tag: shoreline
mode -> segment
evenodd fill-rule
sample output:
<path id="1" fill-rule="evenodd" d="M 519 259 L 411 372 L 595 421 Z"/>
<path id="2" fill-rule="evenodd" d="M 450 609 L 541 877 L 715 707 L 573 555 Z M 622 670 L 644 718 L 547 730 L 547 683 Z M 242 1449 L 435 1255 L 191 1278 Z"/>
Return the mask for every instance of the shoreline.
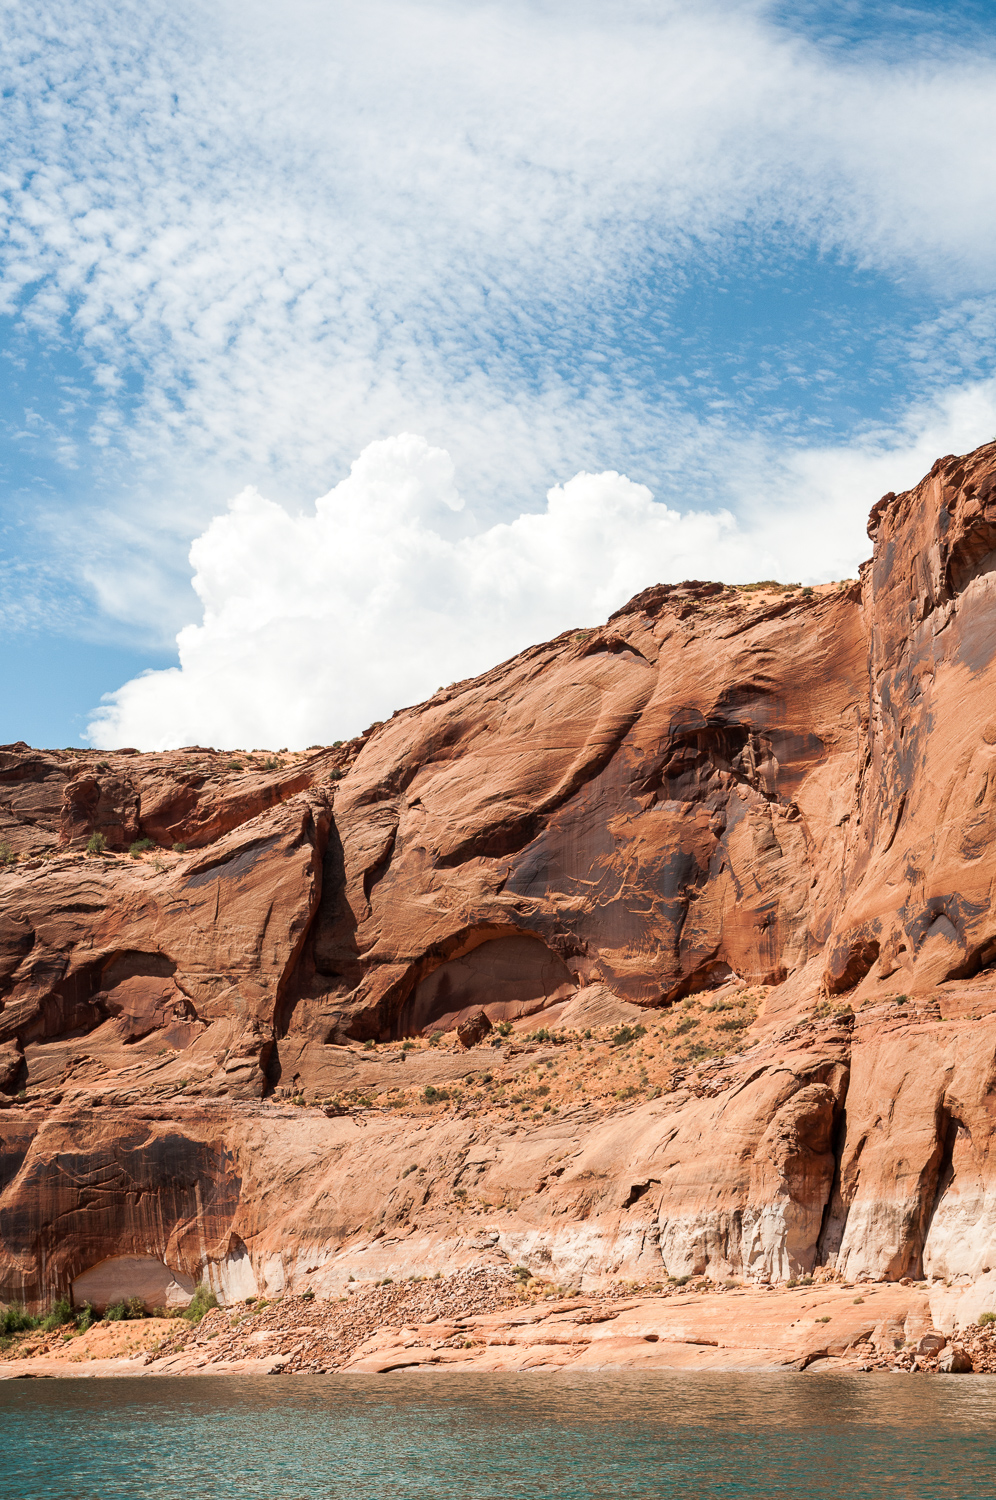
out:
<path id="1" fill-rule="evenodd" d="M 505 1268 L 480 1267 L 448 1278 L 358 1289 L 354 1296 L 328 1301 L 295 1296 L 210 1310 L 198 1325 L 159 1318 L 95 1325 L 85 1334 L 21 1340 L 31 1354 L 0 1357 L 0 1379 L 289 1374 L 385 1374 L 395 1372 L 655 1371 L 767 1373 L 815 1371 L 996 1374 L 996 1324 L 977 1324 L 942 1332 L 934 1323 L 926 1284 L 816 1282 L 807 1286 L 688 1288 L 565 1296 L 520 1288 Z"/>

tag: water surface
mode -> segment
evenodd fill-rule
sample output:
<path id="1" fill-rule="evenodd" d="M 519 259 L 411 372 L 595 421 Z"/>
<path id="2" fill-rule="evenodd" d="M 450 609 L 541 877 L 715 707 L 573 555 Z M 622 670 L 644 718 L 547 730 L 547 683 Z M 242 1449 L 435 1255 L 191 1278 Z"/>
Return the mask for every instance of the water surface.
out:
<path id="1" fill-rule="evenodd" d="M 795 1500 L 955 1500 L 996 1494 L 996 1380 L 979 1377 L 679 1374 L 556 1375 L 417 1374 L 361 1377 L 154 1378 L 0 1382 L 0 1500 L 417 1500 L 534 1500 L 636 1500 L 645 1497 L 791 1497 Z"/>

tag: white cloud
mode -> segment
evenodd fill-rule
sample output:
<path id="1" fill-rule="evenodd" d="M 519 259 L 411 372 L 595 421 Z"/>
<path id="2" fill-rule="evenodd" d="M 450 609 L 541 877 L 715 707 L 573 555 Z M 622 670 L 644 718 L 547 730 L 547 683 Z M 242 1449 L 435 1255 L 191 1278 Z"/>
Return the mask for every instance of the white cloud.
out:
<path id="1" fill-rule="evenodd" d="M 229 746 L 303 746 L 347 737 L 449 681 L 479 673 L 518 650 L 574 626 L 592 626 L 649 583 L 693 577 L 745 581 L 763 576 L 805 583 L 852 575 L 869 549 L 862 530 L 871 504 L 886 489 L 913 483 L 938 453 L 967 446 L 966 433 L 996 421 L 996 382 L 920 414 L 904 445 L 792 455 L 765 473 L 765 485 L 745 497 L 752 520 L 741 525 L 728 510 L 675 510 L 655 501 L 648 488 L 614 472 L 582 473 L 548 492 L 545 509 L 463 536 L 451 524 L 462 505 L 449 455 L 410 433 L 370 444 L 352 466 L 349 475 L 307 513 L 295 515 L 247 488 L 193 545 L 194 587 L 203 604 L 203 620 L 178 634 L 180 667 L 141 675 L 110 696 L 89 727 L 92 744 L 160 749 L 195 742 Z"/>
<path id="2" fill-rule="evenodd" d="M 262 500 L 207 526 L 223 495 L 253 483 L 291 513 L 383 434 L 407 428 L 451 455 L 473 513 L 408 516 L 399 526 L 430 575 L 462 603 L 416 610 L 403 579 L 404 549 L 385 538 L 381 572 L 357 562 L 357 577 L 381 592 L 367 606 L 345 594 L 370 623 L 378 665 L 356 669 L 352 646 L 312 728 L 254 730 L 234 671 L 234 696 L 216 728 L 155 728 L 155 734 L 222 741 L 324 736 L 326 722 L 355 725 L 431 688 L 441 676 L 485 666 L 523 642 L 602 614 L 628 592 L 671 570 L 811 576 L 811 530 L 827 572 L 851 570 L 862 551 L 867 488 L 886 489 L 935 418 L 913 411 L 892 434 L 859 435 L 850 446 L 784 452 L 775 417 L 758 430 L 756 407 L 691 410 L 685 387 L 656 360 L 669 338 L 672 301 L 687 277 L 736 255 L 817 249 L 829 259 L 860 265 L 957 303 L 984 303 L 996 280 L 996 62 L 943 46 L 926 58 L 830 55 L 772 24 L 767 6 L 730 0 L 52 0 L 3 12 L 12 94 L 4 100 L 2 294 L 10 311 L 41 343 L 74 348 L 92 372 L 89 406 L 78 417 L 74 463 L 106 454 L 90 495 L 52 500 L 44 520 L 50 567 L 85 580 L 103 617 L 150 638 L 170 634 L 190 614 L 183 560 L 192 537 L 198 578 L 210 595 L 205 624 L 185 632 L 179 679 L 156 677 L 147 692 L 176 693 L 172 712 L 186 724 L 229 702 L 214 673 L 239 656 L 238 614 L 210 538 L 228 526 L 229 544 L 255 527 L 290 547 L 321 535 L 321 521 L 279 520 Z M 539 537 L 571 539 L 528 513 L 556 477 L 613 467 L 649 479 L 682 522 L 618 520 L 629 539 L 614 577 L 592 574 L 591 549 L 575 561 L 587 583 L 528 589 Z M 362 484 L 335 531 L 339 556 L 370 559 Z M 491 583 L 474 610 L 464 572 L 473 558 L 502 554 L 510 602 Z M 296 637 L 287 561 L 275 582 L 271 635 Z M 963 378 L 958 361 L 939 374 L 926 333 L 917 349 L 924 390 Z M 148 742 L 151 699 L 114 737 Z M 418 622 L 401 667 L 388 661 L 399 622 Z M 454 623 L 481 618 L 449 668 Z M 247 559 L 254 599 L 267 596 Z"/>
<path id="3" fill-rule="evenodd" d="M 78 340 L 102 383 L 92 441 L 126 443 L 134 459 L 178 478 L 199 465 L 311 488 L 377 435 L 409 425 L 448 447 L 491 516 L 510 514 L 555 474 L 608 461 L 646 469 L 656 448 L 708 444 L 669 383 L 651 380 L 609 316 L 632 279 L 650 275 L 662 310 L 687 265 L 721 257 L 747 228 L 775 245 L 797 244 L 951 289 L 991 287 L 996 273 L 996 64 L 954 52 L 925 61 L 834 60 L 766 22 L 763 6 L 742 4 L 453 4 L 440 0 L 218 5 L 52 2 L 43 15 L 15 7 L 7 14 L 16 91 L 7 102 L 8 237 L 2 268 L 11 305 L 40 330 Z M 121 380 L 138 374 L 142 392 L 123 419 Z M 522 487 L 511 482 L 503 455 L 518 452 Z"/>
<path id="4" fill-rule="evenodd" d="M 440 517 L 460 506 L 449 455 L 418 437 L 407 434 L 368 445 L 343 481 L 317 502 L 313 514 L 294 516 L 252 490 L 245 490 L 193 545 L 191 555 L 204 623 L 183 629 L 178 638 L 181 667 L 139 677 L 119 690 L 91 725 L 91 742 L 160 748 L 198 741 L 230 745 L 299 745 L 349 736 L 395 708 L 432 692 L 440 683 L 482 670 L 508 654 L 573 624 L 594 624 L 654 576 L 681 576 L 707 556 L 718 569 L 737 567 L 748 552 L 729 513 L 681 515 L 654 501 L 648 489 L 614 473 L 582 474 L 549 492 L 546 509 L 467 537 L 447 537 Z"/>

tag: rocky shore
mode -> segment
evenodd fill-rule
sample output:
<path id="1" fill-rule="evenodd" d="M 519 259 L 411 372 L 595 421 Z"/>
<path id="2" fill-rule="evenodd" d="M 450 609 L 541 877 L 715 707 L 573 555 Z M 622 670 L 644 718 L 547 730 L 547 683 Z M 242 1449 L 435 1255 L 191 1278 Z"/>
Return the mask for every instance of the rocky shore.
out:
<path id="1" fill-rule="evenodd" d="M 381 1285 L 350 1284 L 349 1294 L 333 1300 L 290 1296 L 213 1309 L 195 1326 L 174 1318 L 96 1325 L 84 1335 L 27 1336 L 0 1357 L 0 1379 L 139 1375 L 388 1373 L 393 1371 L 762 1370 L 996 1374 L 996 1322 L 968 1325 L 946 1336 L 934 1325 L 932 1305 L 943 1315 L 945 1288 L 887 1283 L 850 1285 L 827 1278 L 797 1286 L 717 1286 L 706 1280 L 648 1288 L 616 1287 L 597 1296 L 559 1296 L 556 1289 L 503 1267 L 485 1266 L 444 1277 Z"/>

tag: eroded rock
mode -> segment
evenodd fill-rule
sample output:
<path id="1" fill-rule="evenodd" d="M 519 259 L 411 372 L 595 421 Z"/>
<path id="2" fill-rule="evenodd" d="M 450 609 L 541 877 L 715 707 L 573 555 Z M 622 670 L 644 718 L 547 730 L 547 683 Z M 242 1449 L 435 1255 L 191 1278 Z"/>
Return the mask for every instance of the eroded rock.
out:
<path id="1" fill-rule="evenodd" d="M 104 1266 L 144 1257 L 188 1280 L 269 1292 L 307 1283 L 337 1295 L 350 1283 L 499 1257 L 574 1287 L 668 1275 L 781 1283 L 824 1271 L 853 1280 L 982 1283 L 996 1265 L 996 1185 L 990 1168 L 996 1046 L 996 446 L 939 461 L 921 484 L 874 507 L 874 555 L 858 583 L 745 591 L 695 581 L 646 589 L 600 629 L 568 632 L 396 716 L 351 743 L 298 755 L 191 748 L 157 754 L 0 749 L 0 1295 L 40 1304 Z M 871 1340 L 874 1357 L 913 1357 L 931 1328 L 922 1295 L 899 1329 L 883 1326 Z M 798 1357 L 831 1359 L 883 1320 L 849 1323 Z"/>

